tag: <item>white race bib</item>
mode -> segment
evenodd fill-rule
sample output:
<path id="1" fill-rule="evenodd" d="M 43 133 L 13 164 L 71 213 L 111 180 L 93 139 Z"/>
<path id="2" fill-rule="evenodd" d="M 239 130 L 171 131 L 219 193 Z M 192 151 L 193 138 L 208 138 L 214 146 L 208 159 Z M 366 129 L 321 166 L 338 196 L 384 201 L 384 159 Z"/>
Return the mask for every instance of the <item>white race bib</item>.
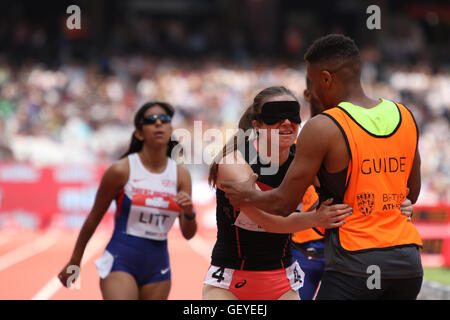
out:
<path id="1" fill-rule="evenodd" d="M 167 233 L 168 233 L 179 214 L 179 210 L 175 211 L 176 207 L 174 203 L 173 199 L 167 197 L 143 195 L 138 195 L 133 198 L 127 223 L 126 233 L 130 235 L 156 240 L 167 240 Z"/>
<path id="2" fill-rule="evenodd" d="M 240 211 L 240 212 L 234 224 L 238 227 L 246 230 L 260 232 L 266 232 L 266 230 L 261 226 L 252 221 L 243 211 Z"/>

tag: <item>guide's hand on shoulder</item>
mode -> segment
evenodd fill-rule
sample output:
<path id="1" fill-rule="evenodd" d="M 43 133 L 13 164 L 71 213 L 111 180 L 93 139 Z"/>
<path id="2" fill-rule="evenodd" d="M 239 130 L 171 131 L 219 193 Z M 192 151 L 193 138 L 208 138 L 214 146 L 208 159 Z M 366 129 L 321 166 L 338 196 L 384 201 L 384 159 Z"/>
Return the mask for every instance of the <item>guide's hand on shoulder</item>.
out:
<path id="1" fill-rule="evenodd" d="M 254 185 L 258 177 L 258 174 L 252 174 L 247 181 L 241 182 L 237 182 L 225 181 L 221 183 L 221 188 L 225 190 L 225 196 L 230 202 L 235 209 L 239 209 L 240 205 L 248 201 L 247 196 L 247 192 L 252 190 L 255 188 Z"/>
<path id="2" fill-rule="evenodd" d="M 353 208 L 346 204 L 339 204 L 331 205 L 334 199 L 329 199 L 320 204 L 319 209 L 315 212 L 316 226 L 318 227 L 322 227 L 326 229 L 336 228 L 341 226 L 345 223 L 344 219 L 352 214 Z"/>

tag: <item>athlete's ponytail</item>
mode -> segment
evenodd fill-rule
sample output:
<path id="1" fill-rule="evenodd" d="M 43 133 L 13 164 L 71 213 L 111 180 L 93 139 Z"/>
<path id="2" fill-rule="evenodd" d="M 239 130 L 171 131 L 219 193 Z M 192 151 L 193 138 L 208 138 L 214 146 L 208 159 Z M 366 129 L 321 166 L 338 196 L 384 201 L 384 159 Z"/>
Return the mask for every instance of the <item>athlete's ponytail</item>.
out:
<path id="1" fill-rule="evenodd" d="M 135 130 L 142 130 L 143 121 L 146 111 L 152 107 L 159 106 L 163 108 L 169 116 L 173 117 L 174 113 L 174 108 L 170 104 L 162 102 L 149 102 L 140 107 L 140 108 L 137 112 L 134 118 L 134 124 Z M 141 151 L 143 147 L 143 141 L 137 139 L 133 131 L 128 151 L 123 154 L 120 159 L 124 158 L 133 153 Z M 178 142 L 173 137 L 168 141 L 167 156 L 170 157 L 173 149 L 177 144 L 178 146 Z"/>

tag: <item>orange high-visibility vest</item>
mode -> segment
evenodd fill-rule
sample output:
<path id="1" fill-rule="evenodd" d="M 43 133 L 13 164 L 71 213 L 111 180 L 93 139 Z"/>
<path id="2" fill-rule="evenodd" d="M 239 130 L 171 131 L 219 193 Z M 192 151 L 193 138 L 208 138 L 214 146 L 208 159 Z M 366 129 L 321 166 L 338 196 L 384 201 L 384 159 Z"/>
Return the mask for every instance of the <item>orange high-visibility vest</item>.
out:
<path id="1" fill-rule="evenodd" d="M 419 234 L 416 228 L 400 210 L 401 203 L 405 200 L 406 196 L 407 183 L 413 162 L 417 145 L 417 128 L 411 113 L 402 104 L 396 104 L 400 114 L 400 120 L 395 130 L 387 136 L 378 136 L 367 131 L 346 111 L 340 107 L 335 107 L 324 112 L 332 117 L 340 126 L 350 149 L 350 161 L 349 165 L 350 177 L 344 197 L 344 203 L 349 204 L 353 209 L 353 214 L 345 219 L 346 223 L 339 228 L 339 242 L 343 249 L 350 251 L 357 251 L 378 248 L 386 248 L 414 244 L 421 246 L 422 242 Z"/>
<path id="2" fill-rule="evenodd" d="M 311 228 L 306 230 L 298 231 L 292 235 L 292 240 L 297 243 L 302 243 L 314 240 L 322 239 L 324 237 L 318 233 Z M 303 212 L 310 211 L 315 211 L 315 209 L 311 209 L 315 203 L 318 199 L 318 196 L 315 190 L 314 186 L 310 185 L 306 191 L 303 197 Z"/>

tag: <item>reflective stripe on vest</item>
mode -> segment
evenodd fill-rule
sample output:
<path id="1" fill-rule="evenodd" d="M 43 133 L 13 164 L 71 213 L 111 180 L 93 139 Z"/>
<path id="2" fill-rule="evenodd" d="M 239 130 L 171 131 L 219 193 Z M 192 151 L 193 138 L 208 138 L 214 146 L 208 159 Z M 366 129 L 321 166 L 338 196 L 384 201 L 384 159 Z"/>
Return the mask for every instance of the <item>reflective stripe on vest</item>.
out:
<path id="1" fill-rule="evenodd" d="M 420 235 L 415 227 L 400 210 L 401 203 L 405 200 L 406 195 L 407 183 L 414 159 L 417 142 L 417 129 L 413 118 L 409 111 L 402 105 L 396 104 L 400 114 L 400 120 L 396 129 L 388 135 L 378 136 L 367 131 L 341 107 L 332 108 L 324 112 L 332 117 L 341 127 L 350 148 L 351 158 L 349 165 L 351 172 L 350 180 L 344 196 L 344 203 L 349 204 L 353 209 L 353 214 L 345 219 L 346 223 L 339 228 L 339 239 L 341 247 L 349 251 L 357 251 L 378 248 L 386 248 L 411 244 L 422 245 Z"/>

